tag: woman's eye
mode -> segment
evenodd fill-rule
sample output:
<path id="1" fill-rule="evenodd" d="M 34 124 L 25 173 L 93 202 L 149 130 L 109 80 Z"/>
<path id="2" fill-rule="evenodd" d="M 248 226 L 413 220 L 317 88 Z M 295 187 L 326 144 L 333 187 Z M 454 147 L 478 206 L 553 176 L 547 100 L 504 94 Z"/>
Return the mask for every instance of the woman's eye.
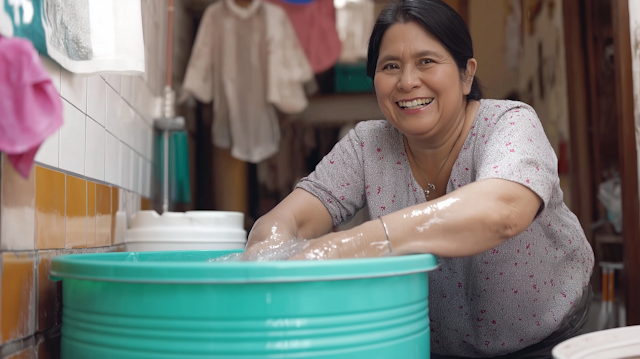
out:
<path id="1" fill-rule="evenodd" d="M 383 68 L 383 70 L 392 69 L 396 69 L 398 68 L 397 64 L 393 64 L 393 63 L 391 64 L 386 64 Z"/>
<path id="2" fill-rule="evenodd" d="M 421 61 L 420 59 L 420 63 L 424 65 L 434 62 L 432 60 L 428 59 L 422 59 Z"/>

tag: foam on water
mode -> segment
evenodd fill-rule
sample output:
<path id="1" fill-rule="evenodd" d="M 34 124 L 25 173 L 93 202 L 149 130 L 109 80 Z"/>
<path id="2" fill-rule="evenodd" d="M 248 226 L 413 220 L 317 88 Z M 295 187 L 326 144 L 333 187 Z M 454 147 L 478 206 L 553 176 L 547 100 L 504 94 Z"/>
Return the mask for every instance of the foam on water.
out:
<path id="1" fill-rule="evenodd" d="M 231 253 L 220 257 L 212 258 L 208 259 L 207 262 L 237 262 L 241 261 L 242 257 L 242 253 Z"/>

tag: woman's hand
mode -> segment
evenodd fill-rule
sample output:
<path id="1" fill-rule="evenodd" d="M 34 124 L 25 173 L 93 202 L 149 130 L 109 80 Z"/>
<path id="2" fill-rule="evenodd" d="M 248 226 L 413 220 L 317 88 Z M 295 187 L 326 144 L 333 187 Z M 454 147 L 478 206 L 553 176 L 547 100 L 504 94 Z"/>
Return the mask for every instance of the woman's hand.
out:
<path id="1" fill-rule="evenodd" d="M 280 260 L 288 258 L 290 254 L 285 249 L 286 243 L 295 238 L 288 227 L 284 223 L 276 221 L 272 223 L 265 223 L 264 219 L 259 219 L 252 229 L 248 237 L 248 241 L 241 260 L 250 261 L 263 261 Z"/>
<path id="2" fill-rule="evenodd" d="M 248 241 L 242 259 L 246 261 L 261 261 L 284 260 L 298 253 L 305 246 L 300 243 L 307 243 L 301 238 L 314 238 L 328 232 L 333 227 L 332 219 L 326 207 L 313 195 L 301 189 L 296 189 L 286 198 L 267 214 L 256 221 L 248 237 Z"/>
<path id="3" fill-rule="evenodd" d="M 321 237 L 305 242 L 304 248 L 298 247 L 296 251 L 302 250 L 301 252 L 292 256 L 290 260 L 320 260 L 333 259 L 382 257 L 391 254 L 391 248 L 386 236 L 382 222 L 378 219 L 365 223 L 350 230 L 330 233 Z"/>

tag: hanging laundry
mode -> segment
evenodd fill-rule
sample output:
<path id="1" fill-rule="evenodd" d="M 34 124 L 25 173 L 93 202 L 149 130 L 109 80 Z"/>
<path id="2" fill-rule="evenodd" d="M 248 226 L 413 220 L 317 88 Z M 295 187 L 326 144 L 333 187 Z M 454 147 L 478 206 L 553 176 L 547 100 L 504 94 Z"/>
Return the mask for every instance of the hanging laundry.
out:
<path id="1" fill-rule="evenodd" d="M 10 39 L 0 35 L 0 152 L 8 153 L 8 160 L 23 177 L 28 178 L 35 156 L 40 146 L 48 136 L 52 135 L 63 123 L 62 104 L 59 96 L 48 74 L 41 64 L 38 54 L 32 45 L 28 40 L 16 38 Z"/>
<path id="2" fill-rule="evenodd" d="M 141 6 L 140 0 L 0 0 L 0 21 L 0 31 L 3 35 L 21 37 L 29 39 L 38 51 L 54 60 L 71 72 L 82 74 L 116 73 L 127 75 L 143 75 L 145 71 L 145 64 Z"/>
<path id="3" fill-rule="evenodd" d="M 231 148 L 232 157 L 256 164 L 278 152 L 280 133 L 275 107 L 286 114 L 299 113 L 307 107 L 308 103 L 304 90 L 304 83 L 313 78 L 313 73 L 286 13 L 278 6 L 258 0 L 253 0 L 247 9 L 240 7 L 232 0 L 225 0 L 210 5 L 205 11 L 196 38 L 182 88 L 202 102 L 214 102 L 213 143 L 220 148 Z"/>
<path id="4" fill-rule="evenodd" d="M 284 9 L 292 23 L 313 70 L 316 74 L 321 73 L 329 69 L 337 62 L 341 52 L 342 46 L 336 27 L 336 11 L 332 0 L 318 0 L 305 4 L 299 4 L 291 3 L 291 0 L 268 0 Z"/>
<path id="5" fill-rule="evenodd" d="M 367 52 L 368 42 L 375 23 L 375 5 L 373 0 L 338 0 L 336 3 L 336 19 L 339 36 L 342 43 L 342 50 L 339 61 L 345 63 L 353 63 L 367 58 Z"/>

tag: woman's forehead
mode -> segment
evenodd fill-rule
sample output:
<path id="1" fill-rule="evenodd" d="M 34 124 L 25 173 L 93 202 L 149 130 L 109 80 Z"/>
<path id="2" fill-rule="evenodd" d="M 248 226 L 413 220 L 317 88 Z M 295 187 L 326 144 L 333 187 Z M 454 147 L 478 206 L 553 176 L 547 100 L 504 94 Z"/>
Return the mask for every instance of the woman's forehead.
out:
<path id="1" fill-rule="evenodd" d="M 432 56 L 439 55 L 444 56 L 446 52 L 441 43 L 431 34 L 416 22 L 409 22 L 405 23 L 397 23 L 390 26 L 386 31 L 382 39 L 380 46 L 379 58 L 387 55 L 404 56 L 411 56 L 411 57 L 428 54 Z"/>

